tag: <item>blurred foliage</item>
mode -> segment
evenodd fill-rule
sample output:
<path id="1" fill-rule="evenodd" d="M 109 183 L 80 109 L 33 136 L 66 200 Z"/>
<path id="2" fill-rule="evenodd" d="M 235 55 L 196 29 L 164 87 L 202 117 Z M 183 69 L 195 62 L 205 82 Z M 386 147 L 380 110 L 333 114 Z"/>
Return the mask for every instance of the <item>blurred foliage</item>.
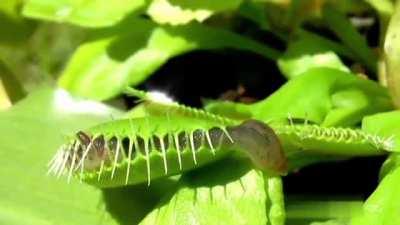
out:
<path id="1" fill-rule="evenodd" d="M 253 118 L 268 122 L 272 122 L 282 120 L 286 121 L 289 116 L 294 118 L 301 119 L 326 126 L 354 126 L 361 122 L 362 118 L 367 115 L 392 109 L 393 107 L 386 89 L 372 81 L 363 79 L 358 77 L 353 74 L 344 72 L 340 70 L 320 67 L 321 68 L 311 68 L 296 78 L 291 80 L 271 95 L 265 99 L 252 104 L 248 104 L 220 101 L 212 101 L 205 108 L 212 112 L 230 117 L 243 118 Z M 307 91 L 304 91 L 304 87 L 307 87 Z M 374 102 L 373 106 L 369 102 Z"/>
<path id="2" fill-rule="evenodd" d="M 75 129 L 109 119 L 111 114 L 118 115 L 120 112 L 99 103 L 84 101 L 73 98 L 65 91 L 44 87 L 32 93 L 26 98 L 7 111 L 0 113 L 0 125 L 1 133 L 6 135 L 0 135 L 1 168 L 0 173 L 4 180 L 0 186 L 0 193 L 8 193 L 0 199 L 0 216 L 2 223 L 9 224 L 75 224 L 80 223 L 95 224 L 99 219 L 97 210 L 99 202 L 103 205 L 101 191 L 88 186 L 84 186 L 75 181 L 68 185 L 63 181 L 53 179 L 45 175 L 47 162 L 51 157 L 58 145 L 64 141 L 61 135 L 66 134 Z M 110 224 L 118 224 L 109 215 L 105 215 L 104 221 Z M 74 217 L 68 212 L 75 211 Z M 38 141 L 38 133 L 41 137 L 41 141 Z M 29 165 L 27 170 L 23 165 Z"/>
<path id="3" fill-rule="evenodd" d="M 390 22 L 386 36 L 384 46 L 384 53 L 385 51 L 387 77 L 389 90 L 392 92 L 393 100 L 398 109 L 400 106 L 400 76 L 399 72 L 400 66 L 400 58 L 399 54 L 400 48 L 400 29 L 399 31 L 400 23 L 400 4 L 397 4 L 396 9 Z"/>
<path id="4" fill-rule="evenodd" d="M 105 0 L 86 1 L 76 0 L 62 0 L 58 1 L 46 0 L 29 0 L 24 6 L 23 11 L 23 15 L 27 17 L 47 20 L 59 22 L 66 22 L 87 27 L 98 27 L 114 25 L 123 19 L 128 14 L 137 12 L 144 8 L 147 2 L 144 0 L 134 0 L 136 1 L 123 0 L 113 1 L 111 7 L 109 1 Z"/>
<path id="5" fill-rule="evenodd" d="M 71 60 L 62 74 L 59 81 L 60 86 L 65 88 L 76 94 L 87 97 L 100 100 L 108 99 L 120 93 L 129 85 L 136 85 L 142 82 L 169 59 L 177 55 L 193 50 L 197 49 L 234 48 L 256 52 L 265 57 L 275 59 L 278 54 L 276 51 L 256 42 L 227 31 L 214 29 L 197 24 L 186 27 L 177 27 L 159 26 L 144 20 L 128 20 L 119 26 L 110 29 L 100 30 L 96 31 L 92 40 L 81 45 L 72 57 Z M 135 30 L 131 31 L 126 27 L 134 26 Z"/>
<path id="6" fill-rule="evenodd" d="M 280 69 L 283 75 L 285 75 L 288 79 L 293 78 L 314 67 L 324 67 L 335 68 L 345 72 L 349 72 L 348 67 L 343 63 L 339 57 L 333 50 L 333 49 L 337 48 L 345 52 L 348 50 L 345 47 L 338 44 L 332 43 L 323 38 L 318 36 L 318 35 L 307 33 L 303 31 L 296 35 L 295 36 L 294 40 L 291 40 L 286 51 L 283 56 L 279 58 L 278 63 Z"/>
<path id="7" fill-rule="evenodd" d="M 36 26 L 34 33 L 29 36 L 27 40 L 21 43 L 10 45 L 0 42 L 0 59 L 11 72 L 22 87 L 29 91 L 33 90 L 38 86 L 44 83 L 50 84 L 55 82 L 55 80 L 65 65 L 69 57 L 86 36 L 87 31 L 74 27 L 68 26 L 69 25 L 63 26 L 52 24 L 44 23 Z"/>
<path id="8" fill-rule="evenodd" d="M 396 168 L 394 171 L 387 175 L 381 180 L 380 184 L 373 194 L 368 198 L 363 207 L 363 211 L 361 215 L 357 216 L 352 220 L 351 225 L 367 225 L 371 224 L 376 225 L 395 225 L 400 223 L 400 220 L 398 216 L 398 212 L 400 207 L 400 202 L 398 201 L 400 198 L 397 188 L 400 184 L 400 169 Z"/>
<path id="9" fill-rule="evenodd" d="M 4 32 L 0 36 L 0 43 L 14 44 L 24 42 L 32 33 L 36 25 L 35 22 L 26 19 L 20 16 L 20 11 L 23 4 L 23 0 L 11 0 L 9 1 L 4 1 L 0 2 L 0 26 Z"/>

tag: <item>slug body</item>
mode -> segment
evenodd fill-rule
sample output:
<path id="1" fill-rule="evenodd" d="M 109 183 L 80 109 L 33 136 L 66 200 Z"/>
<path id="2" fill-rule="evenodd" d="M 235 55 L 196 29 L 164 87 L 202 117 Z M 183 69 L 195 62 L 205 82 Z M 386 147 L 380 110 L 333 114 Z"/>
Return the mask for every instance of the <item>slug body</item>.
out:
<path id="1" fill-rule="evenodd" d="M 287 160 L 278 137 L 272 129 L 266 124 L 256 120 L 248 120 L 237 126 L 228 128 L 228 130 L 238 150 L 242 152 L 249 157 L 255 166 L 265 172 L 275 175 L 285 175 L 288 169 Z"/>

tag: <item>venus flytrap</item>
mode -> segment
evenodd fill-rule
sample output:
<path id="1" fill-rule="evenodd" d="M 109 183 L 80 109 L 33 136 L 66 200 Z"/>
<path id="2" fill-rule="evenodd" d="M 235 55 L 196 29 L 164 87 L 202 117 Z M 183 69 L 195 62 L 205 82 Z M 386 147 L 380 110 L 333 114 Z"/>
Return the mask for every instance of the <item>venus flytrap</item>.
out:
<path id="1" fill-rule="evenodd" d="M 300 119 L 301 123 L 294 123 L 291 115 L 287 113 L 287 117 L 280 119 L 269 119 L 265 121 L 273 130 L 278 136 L 287 154 L 297 153 L 305 150 L 324 155 L 355 156 L 368 156 L 385 154 L 384 150 L 389 151 L 394 151 L 395 145 L 394 138 L 391 136 L 376 134 L 370 130 L 366 130 L 336 127 L 326 127 L 311 123 Z M 214 117 L 217 115 L 202 110 L 189 107 L 173 102 L 160 101 L 157 95 L 133 89 L 127 89 L 125 93 L 138 97 L 143 100 L 143 108 L 151 115 L 174 115 L 187 116 L 194 115 L 197 117 L 204 117 L 207 115 Z M 239 103 L 224 102 L 222 108 L 226 104 L 230 104 L 231 106 L 246 107 L 250 110 L 253 105 L 243 105 Z M 379 90 L 380 88 L 373 85 L 368 82 L 366 88 Z M 269 102 L 268 98 L 259 103 L 255 103 L 254 107 L 261 107 L 262 102 Z M 244 121 L 249 120 L 244 118 L 235 118 L 234 121 Z M 320 75 L 307 75 L 311 78 Z M 326 115 L 332 115 L 336 113 L 329 113 Z M 386 95 L 383 92 L 382 97 Z M 282 91 L 287 92 L 287 89 Z"/>
<path id="2" fill-rule="evenodd" d="M 202 110 L 188 107 L 175 102 L 158 93 L 149 93 L 133 89 L 128 89 L 129 94 L 139 97 L 144 111 L 144 117 L 130 118 L 112 121 L 78 132 L 69 142 L 61 147 L 50 165 L 50 171 L 59 176 L 67 174 L 69 180 L 73 175 L 90 184 L 99 187 L 116 187 L 129 184 L 148 183 L 155 179 L 176 174 L 185 173 L 191 170 L 197 170 L 214 161 L 226 158 L 237 160 L 247 156 L 253 164 L 248 171 L 253 171 L 257 174 L 263 171 L 264 189 L 266 213 L 265 218 L 270 224 L 283 225 L 285 220 L 285 216 L 280 178 L 275 175 L 284 175 L 288 168 L 286 155 L 289 159 L 289 164 L 300 155 L 306 152 L 312 152 L 319 155 L 342 157 L 375 155 L 384 154 L 386 150 L 394 150 L 393 139 L 367 133 L 361 130 L 346 128 L 324 127 L 311 123 L 294 123 L 290 117 L 288 122 L 270 120 L 269 126 L 260 121 L 248 119 L 231 119 Z M 143 222 L 150 221 L 160 225 L 172 220 L 176 217 L 173 211 L 166 210 L 163 218 L 158 218 L 157 214 L 150 213 Z M 199 187 L 190 187 L 188 193 L 194 191 L 195 196 L 204 191 Z M 224 196 L 228 198 L 236 191 L 226 191 Z M 212 205 L 209 198 L 204 203 L 206 208 Z M 211 164 L 223 171 L 220 163 Z M 187 205 L 186 201 L 180 200 L 178 204 Z M 210 175 L 207 179 L 219 179 Z M 183 194 L 178 190 L 176 197 Z M 156 211 L 165 209 L 161 206 Z"/>
<path id="3" fill-rule="evenodd" d="M 67 172 L 69 180 L 73 174 L 79 174 L 80 179 L 99 187 L 109 187 L 140 183 L 161 177 L 168 176 L 197 168 L 203 165 L 224 157 L 235 152 L 240 156 L 246 155 L 253 163 L 257 167 L 270 174 L 285 174 L 287 170 L 287 163 L 280 143 L 289 157 L 306 151 L 326 155 L 334 155 L 342 157 L 375 155 L 384 154 L 386 150 L 392 150 L 394 145 L 391 139 L 369 134 L 359 130 L 347 128 L 330 128 L 306 124 L 294 124 L 290 119 L 290 124 L 278 123 L 270 123 L 271 127 L 262 122 L 254 120 L 234 120 L 201 110 L 181 105 L 157 93 L 145 92 L 133 89 L 128 89 L 129 94 L 139 97 L 143 104 L 146 117 L 118 120 L 99 125 L 80 132 L 59 150 L 51 164 L 49 171 L 58 176 Z"/>
<path id="4" fill-rule="evenodd" d="M 228 125 L 214 119 L 180 117 L 176 115 L 170 122 L 163 117 L 150 116 L 152 117 L 119 120 L 113 121 L 96 126 L 83 131 L 79 131 L 71 141 L 61 147 L 51 162 L 49 172 L 59 176 L 64 173 L 68 173 L 68 179 L 74 174 L 87 183 L 100 187 L 110 187 L 141 183 L 147 181 L 149 185 L 152 179 L 172 175 L 196 168 L 221 158 L 235 151 L 241 155 L 245 155 L 249 157 L 256 167 L 270 174 L 285 174 L 287 169 L 286 160 L 277 136 L 268 126 L 258 121 L 249 120 L 237 125 Z"/>
<path id="5" fill-rule="evenodd" d="M 111 121 L 80 132 L 67 143 L 60 148 L 58 155 L 51 165 L 50 170 L 57 175 L 67 171 L 79 175 L 79 178 L 91 184 L 102 187 L 118 186 L 143 182 L 147 180 L 148 184 L 153 179 L 191 169 L 218 159 L 230 152 L 220 150 L 222 145 L 228 144 L 228 133 L 224 132 L 226 125 L 215 121 L 175 118 L 170 123 L 163 118 L 152 117 L 150 118 L 139 118 Z M 80 133 L 87 137 L 84 141 Z"/>
<path id="6" fill-rule="evenodd" d="M 392 138 L 386 138 L 381 136 L 368 133 L 359 129 L 323 127 L 317 125 L 297 124 L 295 125 L 271 125 L 274 130 L 277 134 L 282 142 L 287 153 L 288 152 L 305 151 L 311 151 L 319 154 L 351 156 L 364 156 L 385 154 L 385 150 L 391 152 L 394 148 L 394 143 Z"/>

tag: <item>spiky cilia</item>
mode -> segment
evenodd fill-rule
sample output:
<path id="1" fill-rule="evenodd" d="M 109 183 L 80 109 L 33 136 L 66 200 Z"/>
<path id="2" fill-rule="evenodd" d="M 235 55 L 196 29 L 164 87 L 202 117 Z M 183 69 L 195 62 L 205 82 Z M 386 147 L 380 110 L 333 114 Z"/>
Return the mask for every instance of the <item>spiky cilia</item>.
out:
<path id="1" fill-rule="evenodd" d="M 190 119 L 186 118 L 167 125 L 165 118 L 152 116 L 151 119 L 142 118 L 119 120 L 99 125 L 85 131 L 79 131 L 71 141 L 61 147 L 51 165 L 50 171 L 58 175 L 65 173 L 70 177 L 76 173 L 84 181 L 100 187 L 108 187 L 140 183 L 147 180 L 148 184 L 153 179 L 174 174 L 195 168 L 218 159 L 236 150 L 249 156 L 256 166 L 266 171 L 273 171 L 279 174 L 286 173 L 286 160 L 277 137 L 270 134 L 272 130 L 262 123 L 257 121 L 247 121 L 238 125 L 230 125 L 198 119 Z"/>

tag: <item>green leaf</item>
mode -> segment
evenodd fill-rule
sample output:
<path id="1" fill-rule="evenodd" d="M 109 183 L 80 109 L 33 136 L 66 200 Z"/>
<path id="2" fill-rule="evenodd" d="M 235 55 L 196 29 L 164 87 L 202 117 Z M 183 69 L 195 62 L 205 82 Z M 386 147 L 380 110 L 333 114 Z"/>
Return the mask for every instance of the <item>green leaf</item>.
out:
<path id="1" fill-rule="evenodd" d="M 383 180 L 380 183 L 378 187 L 369 198 L 368 198 L 363 207 L 363 213 L 356 217 L 352 220 L 351 225 L 395 225 L 400 224 L 400 219 L 399 215 L 400 207 L 400 192 L 397 190 L 400 185 L 400 168 L 397 168 L 392 172 L 385 176 Z"/>
<path id="2" fill-rule="evenodd" d="M 148 213 L 152 211 L 161 198 L 171 191 L 176 190 L 179 176 L 174 176 L 176 177 L 163 178 L 155 180 L 150 186 L 146 184 L 113 188 L 102 189 L 104 202 L 108 213 L 121 225 L 127 225 L 138 224 Z"/>
<path id="3" fill-rule="evenodd" d="M 119 94 L 127 85 L 136 85 L 140 83 L 171 58 L 195 49 L 233 48 L 252 51 L 265 57 L 275 59 L 278 54 L 276 51 L 256 42 L 227 31 L 211 28 L 198 24 L 197 25 L 172 27 L 168 26 L 158 26 L 148 21 L 142 20 L 129 21 L 125 24 L 108 30 L 99 31 L 101 38 L 86 43 L 80 46 L 73 56 L 59 80 L 59 85 L 78 95 L 100 100 L 107 99 Z M 136 29 L 129 29 L 134 26 Z"/>
<path id="4" fill-rule="evenodd" d="M 150 225 L 173 224 L 221 224 L 221 220 L 225 224 L 241 224 L 264 225 L 268 223 L 275 225 L 283 225 L 284 219 L 281 218 L 284 214 L 281 184 L 278 177 L 272 180 L 266 179 L 260 171 L 250 170 L 248 164 L 240 161 L 226 159 L 188 174 L 181 181 L 181 185 L 177 191 L 169 196 L 160 203 L 158 207 L 149 214 L 139 225 L 152 224 Z"/>
<path id="5" fill-rule="evenodd" d="M 219 12 L 237 9 L 242 1 L 243 0 L 228 0 L 224 1 L 204 0 L 200 1 L 180 0 L 153 0 L 147 10 L 148 15 L 155 21 L 162 24 L 171 24 L 173 25 L 186 24 L 192 21 L 196 21 L 201 22 L 208 18 L 212 15 Z"/>
<path id="6" fill-rule="evenodd" d="M 42 88 L 29 96 L 7 111 L 0 113 L 0 175 L 2 179 L 0 186 L 0 192 L 2 196 L 0 200 L 0 217 L 3 224 L 30 224 L 34 225 L 53 224 L 67 225 L 86 224 L 98 224 L 100 220 L 104 224 L 118 224 L 108 213 L 103 211 L 104 204 L 100 190 L 73 180 L 69 185 L 66 180 L 58 180 L 54 177 L 46 176 L 46 165 L 58 147 L 63 141 L 63 135 L 68 134 L 84 127 L 109 119 L 111 115 L 118 116 L 120 112 L 98 103 L 79 100 L 71 97 L 65 91 Z"/>
<path id="7" fill-rule="evenodd" d="M 382 166 L 380 170 L 380 174 L 379 175 L 380 179 L 382 179 L 388 174 L 394 171 L 395 169 L 400 168 L 400 154 L 398 153 L 392 153 L 385 161 Z"/>
<path id="8" fill-rule="evenodd" d="M 362 129 L 368 132 L 377 134 L 383 137 L 389 138 L 394 146 L 394 151 L 400 151 L 400 127 L 397 125 L 400 124 L 400 111 L 394 111 L 372 115 L 364 118 L 362 122 Z"/>
<path id="9" fill-rule="evenodd" d="M 342 12 L 339 11 L 332 6 L 326 5 L 323 9 L 323 17 L 328 26 L 338 37 L 344 44 L 350 48 L 361 64 L 362 63 L 370 72 L 376 73 L 378 57 L 374 53 L 370 48 L 365 38 L 359 33 Z"/>
<path id="10" fill-rule="evenodd" d="M 299 36 L 306 39 L 310 39 L 314 40 L 316 44 L 323 46 L 323 48 L 328 49 L 333 51 L 337 54 L 341 56 L 344 56 L 353 60 L 357 59 L 356 58 L 355 54 L 352 52 L 350 48 L 343 44 L 339 42 L 330 39 L 321 35 L 302 29 L 300 29 L 295 33 Z"/>
<path id="11" fill-rule="evenodd" d="M 400 106 L 400 47 L 400 4 L 397 4 L 395 11 L 390 21 L 388 29 L 385 40 L 384 47 L 385 59 L 387 74 L 387 83 L 392 95 L 393 100 L 398 109 Z"/>
<path id="12" fill-rule="evenodd" d="M 109 26 L 115 24 L 123 19 L 127 15 L 133 12 L 137 12 L 147 5 L 145 0 L 121 0 L 113 1 L 110 6 L 110 1 L 104 0 L 94 0 L 90 1 L 74 0 L 59 0 L 55 1 L 51 0 L 29 0 L 25 5 L 23 9 L 23 15 L 27 17 L 52 21 L 61 23 L 64 22 L 87 27 L 94 27 Z"/>
<path id="13" fill-rule="evenodd" d="M 316 2 L 308 0 L 305 0 L 301 1 L 293 1 L 289 4 L 287 5 L 288 7 L 287 12 L 285 16 L 285 22 L 289 29 L 293 29 L 294 30 L 298 27 L 306 20 L 311 17 L 315 17 L 315 15 L 319 10 L 319 4 Z"/>
<path id="14" fill-rule="evenodd" d="M 206 109 L 219 114 L 227 113 L 235 117 L 250 118 L 257 119 L 266 122 L 285 120 L 286 122 L 288 117 L 305 119 L 325 126 L 351 126 L 360 122 L 364 116 L 392 109 L 392 105 L 386 89 L 380 86 L 375 82 L 357 77 L 353 74 L 330 68 L 313 68 L 308 70 L 303 74 L 296 78 L 291 80 L 284 85 L 270 96 L 263 100 L 253 104 L 247 104 L 227 102 L 215 102 Z"/>
<path id="15" fill-rule="evenodd" d="M 238 13 L 242 16 L 254 22 L 259 25 L 261 29 L 265 29 L 266 30 L 270 28 L 270 24 L 268 22 L 267 13 L 266 15 L 265 9 L 265 5 L 261 3 L 252 1 L 245 1 L 240 5 Z"/>
<path id="16" fill-rule="evenodd" d="M 33 32 L 35 27 L 34 23 L 23 18 L 20 14 L 20 9 L 23 4 L 23 0 L 9 0 L 5 1 L 0 1 L 0 25 L 2 32 L 0 36 L 0 44 L 19 44 L 26 40 Z"/>
<path id="17" fill-rule="evenodd" d="M 282 73 L 289 79 L 297 76 L 301 74 L 311 68 L 318 67 L 325 67 L 334 68 L 346 72 L 350 71 L 342 62 L 339 57 L 335 54 L 334 49 L 320 38 L 317 38 L 316 35 L 309 35 L 305 32 L 301 32 L 297 38 L 290 43 L 288 48 L 283 56 L 279 58 L 278 65 Z"/>
<path id="18" fill-rule="evenodd" d="M 316 196 L 311 194 L 311 195 L 289 196 L 285 198 L 286 211 L 287 217 L 287 224 L 317 225 L 348 225 L 352 217 L 359 214 L 362 210 L 363 203 L 364 203 L 360 197 L 342 196 L 333 196 L 329 195 L 325 196 Z"/>

